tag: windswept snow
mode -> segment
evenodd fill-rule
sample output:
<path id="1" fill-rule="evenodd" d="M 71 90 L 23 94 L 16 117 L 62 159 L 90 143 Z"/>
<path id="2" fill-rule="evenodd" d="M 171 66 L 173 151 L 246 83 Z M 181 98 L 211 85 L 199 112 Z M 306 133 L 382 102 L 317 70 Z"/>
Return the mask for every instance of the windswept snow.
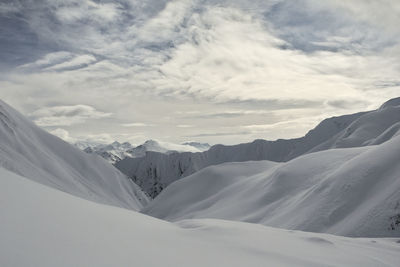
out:
<path id="1" fill-rule="evenodd" d="M 400 134 L 400 98 L 387 101 L 377 110 L 330 118 L 323 121 L 316 127 L 301 138 L 286 140 L 279 139 L 275 141 L 257 140 L 251 143 L 242 144 L 231 146 L 216 145 L 202 153 L 175 153 L 168 155 L 148 152 L 143 158 L 126 158 L 116 164 L 117 168 L 130 177 L 152 197 L 156 196 L 166 187 L 174 181 L 192 174 L 208 166 L 229 162 L 240 162 L 254 160 L 269 160 L 279 162 L 285 162 L 308 153 L 336 148 L 344 148 L 374 145 L 385 142 Z"/>
<path id="2" fill-rule="evenodd" d="M 209 167 L 170 185 L 142 211 L 147 214 L 163 219 L 173 221 L 196 218 L 214 218 L 245 221 L 283 228 L 350 236 L 364 236 L 375 237 L 400 236 L 400 135 L 380 145 L 357 148 L 333 149 L 304 155 L 285 163 L 276 163 L 267 161 L 236 163 L 230 163 Z"/>
<path id="3" fill-rule="evenodd" d="M 399 239 L 359 239 L 270 228 L 261 225 L 217 220 L 187 220 L 174 224 L 159 220 L 133 211 L 91 202 L 39 184 L 0 168 L 0 266 L 6 267 L 17 266 L 65 267 L 110 266 L 188 266 L 192 267 L 278 266 L 398 266 L 400 251 Z"/>
<path id="4" fill-rule="evenodd" d="M 39 128 L 5 103 L 0 100 L 0 166 L 25 177 L 68 193 L 93 201 L 138 210 L 149 200 L 140 188 L 124 175 L 101 158 L 86 153 Z"/>

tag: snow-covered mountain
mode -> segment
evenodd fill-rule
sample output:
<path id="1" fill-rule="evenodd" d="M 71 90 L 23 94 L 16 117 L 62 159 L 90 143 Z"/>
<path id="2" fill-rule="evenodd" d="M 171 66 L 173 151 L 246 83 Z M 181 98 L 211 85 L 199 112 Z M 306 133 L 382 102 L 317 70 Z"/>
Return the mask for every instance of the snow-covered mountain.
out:
<path id="1" fill-rule="evenodd" d="M 253 142 L 231 146 L 217 145 L 202 153 L 175 153 L 167 155 L 153 152 L 149 152 L 142 158 L 126 158 L 117 163 L 116 167 L 130 177 L 152 197 L 156 196 L 169 184 L 183 177 L 187 176 L 208 166 L 229 162 L 240 162 L 252 160 L 269 160 L 279 162 L 284 162 L 295 158 L 303 154 L 335 148 L 355 147 L 379 144 L 388 140 L 397 133 L 400 128 L 400 97 L 389 101 L 376 110 L 326 119 L 303 137 L 294 139 L 284 140 L 280 139 L 275 141 L 257 140 Z"/>
<path id="2" fill-rule="evenodd" d="M 92 154 L 96 154 L 104 158 L 109 162 L 113 164 L 127 157 L 134 158 L 140 157 L 144 157 L 148 151 L 156 152 L 166 154 L 170 154 L 178 152 L 201 152 L 206 150 L 210 148 L 210 145 L 206 143 L 192 142 L 187 142 L 180 145 L 164 142 L 153 140 L 149 140 L 138 146 L 133 146 L 128 142 L 120 143 L 116 141 L 112 143 L 107 145 L 103 144 L 88 142 L 84 141 L 75 143 L 75 147 L 76 146 L 87 153 Z"/>
<path id="3" fill-rule="evenodd" d="M 82 198 L 98 202 L 136 210 L 140 209 L 149 200 L 140 188 L 124 175 L 104 160 L 96 156 L 88 154 L 50 134 L 35 125 L 5 103 L 0 100 L 0 166 L 20 175 L 40 183 L 60 190 Z"/>
<path id="4" fill-rule="evenodd" d="M 400 252 L 399 239 L 400 230 L 400 129 L 398 120 L 400 101 L 390 101 L 378 110 L 326 120 L 304 137 L 299 139 L 270 142 L 259 140 L 252 143 L 229 147 L 215 146 L 205 153 L 174 153 L 167 155 L 155 152 L 147 152 L 145 158 L 152 155 L 160 160 L 181 155 L 209 155 L 197 162 L 189 156 L 186 163 L 190 163 L 193 171 L 203 162 L 212 165 L 225 160 L 244 160 L 248 157 L 275 157 L 283 162 L 257 161 L 230 163 L 209 167 L 172 184 L 141 211 L 145 214 L 135 212 L 148 200 L 135 184 L 99 156 L 87 154 L 40 129 L 6 104 L 0 101 L 0 266 L 151 266 L 230 266 L 398 266 Z M 159 162 L 152 170 L 157 178 L 160 170 L 168 170 L 170 162 Z M 273 228 L 270 225 L 282 228 L 321 232 L 314 233 Z M 177 160 L 175 168 L 184 173 L 183 165 Z M 325 233 L 365 237 L 355 238 L 330 235 Z M 146 213 L 172 222 L 165 221 L 150 217 Z"/>
<path id="5" fill-rule="evenodd" d="M 112 164 L 114 164 L 118 161 L 128 156 L 133 156 L 127 152 L 127 151 L 135 147 L 128 142 L 120 143 L 116 141 L 110 144 L 91 143 L 89 142 L 82 141 L 75 143 L 75 147 L 76 146 L 85 152 L 89 154 L 95 154 L 100 156 L 105 159 Z"/>
<path id="6" fill-rule="evenodd" d="M 104 146 L 104 144 L 97 142 L 93 141 L 89 141 L 85 140 L 86 141 L 79 141 L 72 144 L 74 145 L 81 150 L 83 150 L 89 147 L 95 147 L 100 145 Z"/>
<path id="7" fill-rule="evenodd" d="M 333 149 L 304 155 L 285 163 L 266 161 L 235 163 L 227 163 L 206 168 L 169 186 L 142 211 L 147 214 L 172 221 L 197 218 L 214 218 L 244 221 L 282 228 L 350 236 L 375 237 L 400 237 L 400 131 L 396 136 L 380 145 L 355 148 Z"/>
<path id="8" fill-rule="evenodd" d="M 159 266 L 217 267 L 302 266 L 398 266 L 400 249 L 397 239 L 365 238 L 350 238 L 321 234 L 277 229 L 254 224 L 216 220 L 187 220 L 176 223 L 170 223 L 128 210 L 87 201 L 36 183 L 0 168 L 0 266 L 80 267 L 138 266 L 154 267 Z"/>
<path id="9" fill-rule="evenodd" d="M 189 144 L 183 144 L 181 145 L 164 142 L 153 140 L 149 140 L 144 143 L 127 151 L 128 154 L 130 154 L 130 157 L 134 158 L 141 157 L 145 156 L 147 152 L 156 152 L 166 154 L 170 154 L 178 152 L 198 152 L 203 151 L 196 147 Z"/>
<path id="10" fill-rule="evenodd" d="M 185 145 L 191 146 L 196 148 L 202 152 L 206 151 L 211 148 L 210 144 L 206 143 L 197 142 L 193 141 L 187 141 L 189 142 L 185 142 L 181 144 L 187 146 Z"/>

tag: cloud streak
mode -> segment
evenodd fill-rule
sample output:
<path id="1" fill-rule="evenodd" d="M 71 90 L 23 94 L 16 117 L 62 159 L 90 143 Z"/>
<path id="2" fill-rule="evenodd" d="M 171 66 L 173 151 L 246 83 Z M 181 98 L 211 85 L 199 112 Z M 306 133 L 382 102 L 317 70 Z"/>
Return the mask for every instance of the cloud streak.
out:
<path id="1" fill-rule="evenodd" d="M 69 126 L 75 124 L 79 124 L 91 119 L 97 119 L 109 117 L 113 114 L 102 112 L 97 110 L 93 107 L 85 105 L 75 105 L 73 106 L 58 106 L 42 108 L 31 113 L 31 117 L 33 117 L 36 124 L 40 126 Z"/>

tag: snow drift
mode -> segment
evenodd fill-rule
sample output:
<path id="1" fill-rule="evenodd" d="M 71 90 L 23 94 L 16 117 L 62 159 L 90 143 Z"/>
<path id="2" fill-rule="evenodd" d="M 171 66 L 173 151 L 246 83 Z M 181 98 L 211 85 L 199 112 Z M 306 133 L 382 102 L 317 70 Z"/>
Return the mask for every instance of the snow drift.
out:
<path id="1" fill-rule="evenodd" d="M 174 221 L 191 218 L 217 218 L 257 223 L 276 227 L 349 236 L 400 237 L 400 135 L 380 145 L 357 148 L 333 149 L 304 155 L 285 163 L 278 163 L 267 161 L 236 163 L 230 163 L 209 167 L 170 185 L 143 210 L 144 213 L 167 220 Z"/>
<path id="2" fill-rule="evenodd" d="M 130 177 L 152 197 L 156 196 L 167 186 L 174 181 L 192 174 L 208 166 L 229 162 L 268 160 L 279 162 L 285 162 L 304 154 L 335 148 L 358 147 L 379 144 L 389 140 L 400 133 L 400 98 L 387 101 L 377 110 L 330 118 L 323 121 L 316 127 L 301 138 L 285 140 L 280 139 L 275 141 L 257 140 L 251 143 L 242 144 L 231 146 L 216 145 L 202 153 L 174 153 L 167 155 L 149 152 L 143 158 L 126 158 L 116 164 L 117 168 Z"/>
<path id="3" fill-rule="evenodd" d="M 106 161 L 96 156 L 86 154 L 75 147 L 50 134 L 36 126 L 12 108 L 0 100 L 0 166 L 25 177 L 68 193 L 90 200 L 103 203 L 138 210 L 149 200 L 140 188 Z"/>
<path id="4" fill-rule="evenodd" d="M 14 266 L 60 266 L 97 266 L 189 266 L 194 267 L 213 266 L 224 267 L 249 266 L 398 266 L 400 247 L 396 239 L 358 239 L 278 229 L 252 224 L 214 220 L 188 220 L 173 224 L 125 209 L 94 203 L 39 184 L 0 168 L 0 265 L 5 267 Z"/>

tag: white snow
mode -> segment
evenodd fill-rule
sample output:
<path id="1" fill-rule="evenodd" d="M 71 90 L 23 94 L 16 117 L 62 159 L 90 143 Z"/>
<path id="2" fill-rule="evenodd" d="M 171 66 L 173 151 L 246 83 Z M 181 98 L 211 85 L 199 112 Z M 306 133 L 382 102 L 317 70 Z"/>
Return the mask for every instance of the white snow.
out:
<path id="1" fill-rule="evenodd" d="M 137 210 L 147 203 L 148 199 L 141 189 L 129 179 L 106 161 L 96 156 L 87 154 L 56 137 L 39 128 L 5 103 L 0 100 L 0 166 L 25 177 L 68 193 L 93 201 Z"/>
<path id="2" fill-rule="evenodd" d="M 254 224 L 216 220 L 185 220 L 174 224 L 159 220 L 133 211 L 91 202 L 39 184 L 0 168 L 0 266 L 4 267 L 19 266 L 61 267 L 116 266 L 191 266 L 191 267 L 279 266 L 398 266 L 400 251 L 399 239 L 357 239 L 321 234 L 282 230 Z"/>
<path id="3" fill-rule="evenodd" d="M 170 185 L 154 200 L 142 212 L 156 217 L 172 221 L 193 218 L 214 218 L 245 221 L 283 228 L 350 236 L 393 236 L 400 237 L 400 225 L 395 222 L 400 222 L 400 135 L 380 145 L 357 148 L 333 149 L 304 155 L 285 163 L 276 163 L 267 161 L 236 163 L 230 163 L 209 167 Z"/>

